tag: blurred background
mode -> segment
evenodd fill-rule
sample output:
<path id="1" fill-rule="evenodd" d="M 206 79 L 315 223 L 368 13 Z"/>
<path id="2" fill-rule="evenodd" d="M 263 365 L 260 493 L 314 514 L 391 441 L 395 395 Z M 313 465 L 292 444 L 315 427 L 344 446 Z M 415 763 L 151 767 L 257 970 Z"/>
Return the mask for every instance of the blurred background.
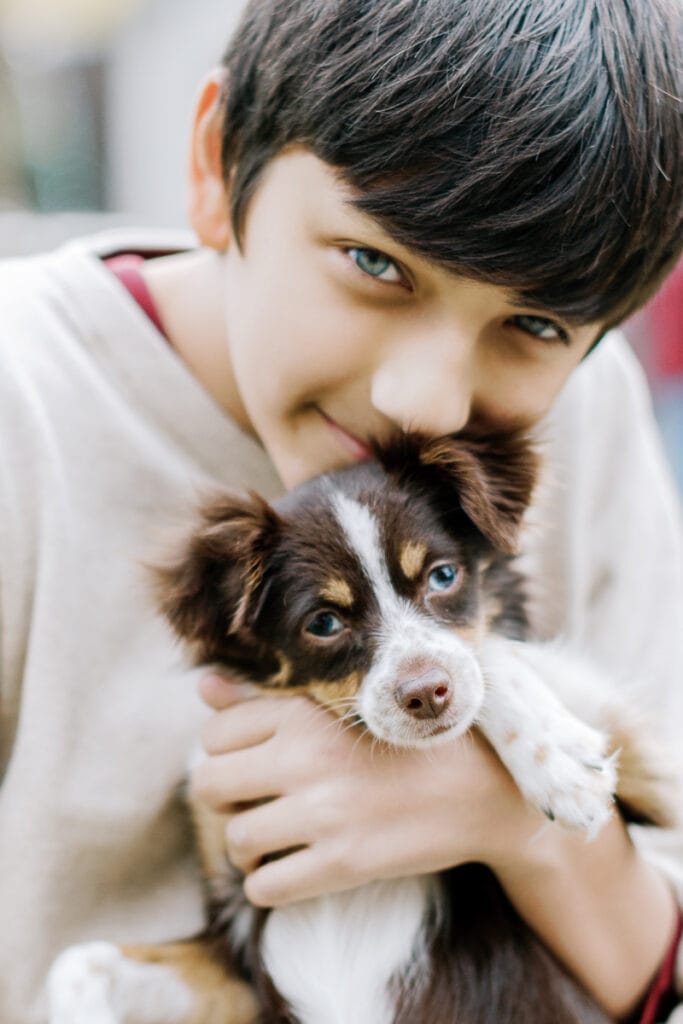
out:
<path id="1" fill-rule="evenodd" d="M 0 256 L 24 254 L 55 246 L 67 237 L 121 224 L 184 227 L 186 151 L 193 104 L 202 75 L 218 61 L 244 0 L 0 0 Z M 683 262 L 653 302 L 626 325 L 626 332 L 646 370 L 669 458 L 683 495 Z"/>

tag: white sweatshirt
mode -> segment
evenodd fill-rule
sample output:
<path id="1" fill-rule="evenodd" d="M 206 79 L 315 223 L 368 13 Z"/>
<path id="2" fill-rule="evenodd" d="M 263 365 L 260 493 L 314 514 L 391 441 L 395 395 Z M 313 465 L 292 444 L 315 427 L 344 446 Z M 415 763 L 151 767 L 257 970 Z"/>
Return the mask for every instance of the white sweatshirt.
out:
<path id="1" fill-rule="evenodd" d="M 114 276 L 100 262 L 99 253 L 176 247 L 177 239 L 148 233 L 119 232 L 73 243 L 52 254 L 0 263 L 0 1021 L 4 1024 L 43 1024 L 42 980 L 52 957 L 67 944 L 82 940 L 151 941 L 188 937 L 202 925 L 201 897 L 180 787 L 205 712 L 196 696 L 196 673 L 188 671 L 169 631 L 154 610 L 143 565 L 153 554 L 163 529 L 181 520 L 200 494 L 219 486 L 276 496 L 282 488 L 264 450 L 235 426 L 205 391 Z M 679 510 L 658 441 L 641 372 L 621 338 L 611 335 L 576 371 L 542 430 L 548 474 L 529 520 L 525 559 L 536 583 L 532 615 L 542 637 L 563 636 L 652 709 L 675 742 L 683 724 L 683 562 Z M 639 830 L 636 837 L 679 886 L 683 903 L 683 837 Z"/>

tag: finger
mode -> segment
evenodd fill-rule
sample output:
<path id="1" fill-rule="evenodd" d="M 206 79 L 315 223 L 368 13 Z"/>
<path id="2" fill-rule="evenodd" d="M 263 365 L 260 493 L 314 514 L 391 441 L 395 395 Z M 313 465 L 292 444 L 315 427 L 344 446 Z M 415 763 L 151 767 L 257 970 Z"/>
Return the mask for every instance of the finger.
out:
<path id="1" fill-rule="evenodd" d="M 198 684 L 199 694 L 202 700 L 215 710 L 222 710 L 251 697 L 259 696 L 262 692 L 259 688 L 251 684 L 242 682 L 214 673 L 207 673 L 201 677 Z"/>
<path id="2" fill-rule="evenodd" d="M 269 907 L 282 906 L 302 900 L 316 897 L 329 892 L 340 891 L 358 886 L 368 881 L 340 859 L 333 856 L 323 843 L 296 850 L 283 857 L 263 864 L 246 876 L 244 890 L 249 901 L 257 906 Z"/>
<path id="3" fill-rule="evenodd" d="M 261 745 L 221 755 L 215 755 L 198 764 L 191 777 L 191 797 L 206 804 L 217 813 L 225 814 L 230 812 L 236 804 L 281 796 L 281 783 L 271 757 L 264 756 L 266 748 Z"/>
<path id="4" fill-rule="evenodd" d="M 203 749 L 210 755 L 218 755 L 240 750 L 261 744 L 270 738 L 276 730 L 278 722 L 277 708 L 273 708 L 267 700 L 260 701 L 247 701 L 217 712 L 204 723 L 201 734 Z"/>
<path id="5" fill-rule="evenodd" d="M 302 846 L 310 839 L 305 823 L 297 812 L 297 800 L 285 796 L 234 815 L 228 823 L 225 831 L 226 845 L 231 862 L 246 874 L 255 870 L 265 856 Z"/>
<path id="6" fill-rule="evenodd" d="M 301 697 L 292 697 L 284 701 L 278 697 L 269 697 L 261 695 L 258 700 L 247 700 L 219 711 L 206 722 L 202 730 L 202 740 L 204 748 L 208 754 L 220 754 L 242 749 L 262 743 L 274 735 L 278 728 L 301 718 L 301 722 L 308 721 L 313 709 L 311 702 Z"/>

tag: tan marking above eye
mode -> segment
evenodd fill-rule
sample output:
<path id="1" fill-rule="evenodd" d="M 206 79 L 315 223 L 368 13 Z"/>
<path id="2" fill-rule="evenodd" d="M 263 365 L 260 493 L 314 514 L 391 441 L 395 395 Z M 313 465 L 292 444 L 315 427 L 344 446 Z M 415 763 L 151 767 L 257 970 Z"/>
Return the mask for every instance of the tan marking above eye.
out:
<path id="1" fill-rule="evenodd" d="M 427 547 L 423 542 L 407 541 L 402 545 L 399 558 L 399 563 L 402 571 L 407 578 L 411 580 L 417 578 L 423 569 L 427 553 Z"/>
<path id="2" fill-rule="evenodd" d="M 320 591 L 320 595 L 322 599 L 342 607 L 351 608 L 354 602 L 354 596 L 348 583 L 343 579 L 339 577 L 335 577 L 327 580 Z"/>

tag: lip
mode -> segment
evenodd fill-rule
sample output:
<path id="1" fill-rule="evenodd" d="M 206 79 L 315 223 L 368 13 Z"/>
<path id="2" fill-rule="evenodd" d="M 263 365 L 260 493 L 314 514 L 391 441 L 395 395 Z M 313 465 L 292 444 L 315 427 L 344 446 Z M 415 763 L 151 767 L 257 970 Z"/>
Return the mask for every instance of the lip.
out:
<path id="1" fill-rule="evenodd" d="M 341 426 L 321 409 L 317 407 L 319 413 L 337 439 L 349 454 L 353 457 L 355 461 L 366 461 L 373 458 L 373 453 L 369 446 L 361 441 L 361 440 Z"/>

